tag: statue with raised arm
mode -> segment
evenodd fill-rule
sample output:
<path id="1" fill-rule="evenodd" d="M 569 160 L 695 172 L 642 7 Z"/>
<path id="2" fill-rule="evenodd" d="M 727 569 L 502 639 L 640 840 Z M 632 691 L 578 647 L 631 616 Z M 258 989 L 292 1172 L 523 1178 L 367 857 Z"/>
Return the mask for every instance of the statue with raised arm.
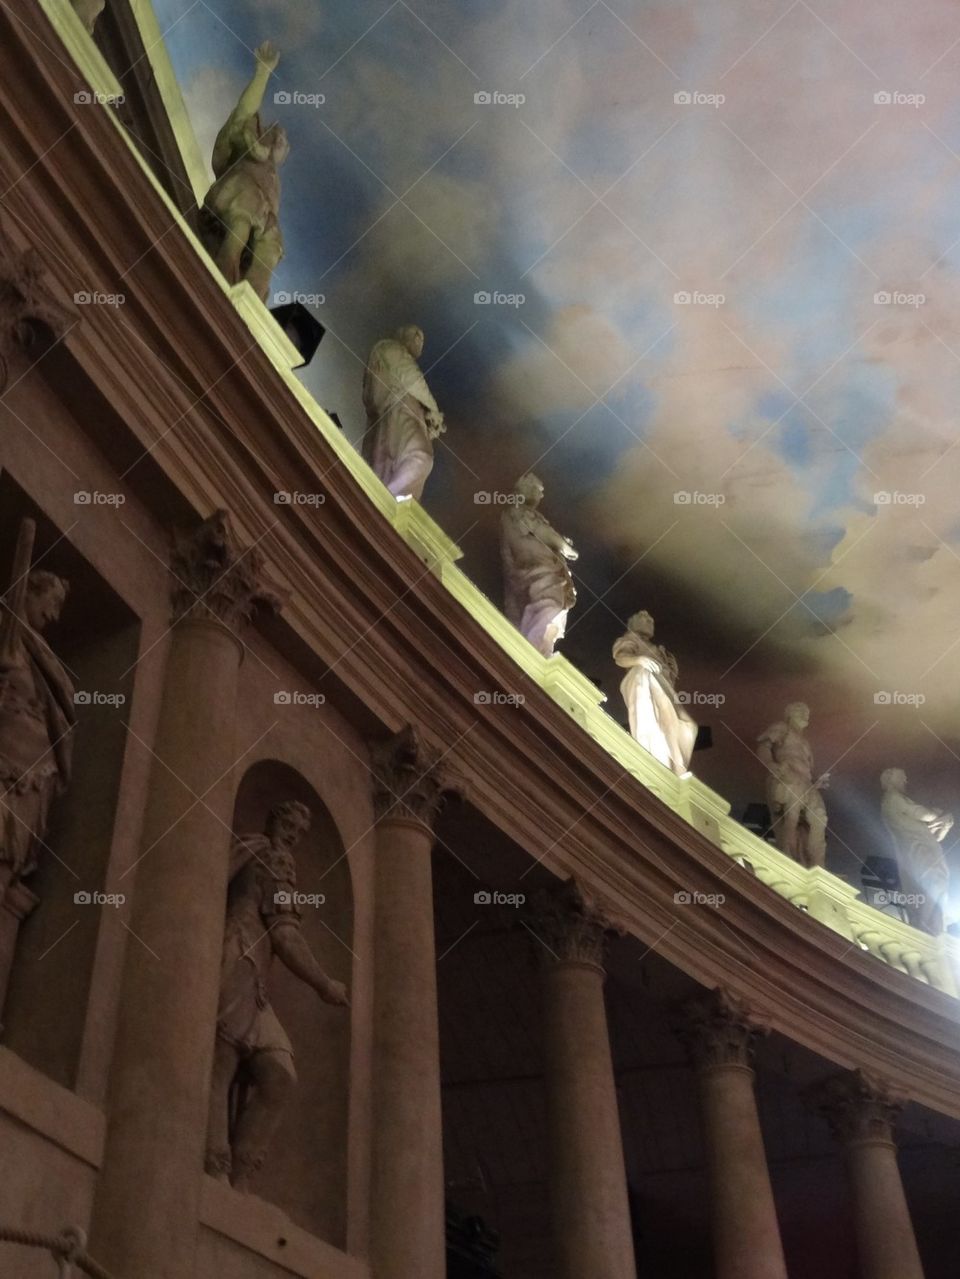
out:
<path id="1" fill-rule="evenodd" d="M 567 614 L 576 601 L 576 592 L 567 562 L 579 557 L 571 541 L 557 532 L 537 509 L 544 495 L 543 485 L 535 475 L 527 473 L 518 480 L 515 487 L 515 503 L 507 507 L 501 518 L 501 551 L 504 579 L 506 616 L 545 657 L 552 655 L 557 641 L 564 636 Z"/>
<path id="2" fill-rule="evenodd" d="M 30 571 L 34 531 L 33 520 L 22 521 L 14 562 L 13 581 L 3 600 L 0 621 L 0 901 L 36 868 L 47 830 L 52 802 L 64 791 L 70 781 L 72 736 L 75 724 L 74 687 L 68 673 L 41 635 L 44 628 L 58 619 L 69 588 L 66 581 L 48 571 Z"/>
<path id="3" fill-rule="evenodd" d="M 890 768 L 881 773 L 882 798 L 881 815 L 893 841 L 899 868 L 901 890 L 910 925 L 937 936 L 944 930 L 943 907 L 949 885 L 949 869 L 942 847 L 942 842 L 953 826 L 954 819 L 951 814 L 926 807 L 909 799 L 906 793 L 906 774 L 902 769 Z"/>
<path id="4" fill-rule="evenodd" d="M 314 989 L 325 1003 L 350 1006 L 345 986 L 325 975 L 301 934 L 293 849 L 310 826 L 310 813 L 305 805 L 292 801 L 277 804 L 269 813 L 264 834 L 243 835 L 233 842 L 221 971 L 221 986 L 208 1122 L 206 1172 L 244 1192 L 261 1166 L 296 1081 L 291 1043 L 268 1000 L 267 981 L 273 958 L 277 957 L 292 973 Z"/>
<path id="5" fill-rule="evenodd" d="M 262 301 L 267 299 L 272 272 L 283 256 L 283 240 L 278 221 L 280 192 L 278 169 L 289 153 L 286 131 L 277 123 L 264 127 L 259 114 L 268 79 L 278 64 L 279 54 L 271 43 L 265 42 L 255 50 L 256 69 L 230 116 L 218 134 L 211 161 L 216 180 L 206 196 L 200 219 L 201 240 L 230 284 L 246 279 Z"/>
<path id="6" fill-rule="evenodd" d="M 648 612 L 642 611 L 629 618 L 626 633 L 614 642 L 612 659 L 627 670 L 620 687 L 627 708 L 631 735 L 658 760 L 680 776 L 687 776 L 697 734 L 697 726 L 678 697 L 676 686 L 678 668 L 674 656 L 661 646 L 653 643 L 654 621 Z"/>
<path id="7" fill-rule="evenodd" d="M 829 773 L 814 777 L 813 751 L 804 733 L 810 722 L 809 706 L 798 702 L 785 707 L 784 719 L 773 724 L 758 738 L 757 755 L 767 768 L 767 795 L 776 847 L 808 868 L 825 864 L 827 815 L 821 792 L 828 784 Z"/>
<path id="8" fill-rule="evenodd" d="M 424 332 L 414 324 L 399 329 L 394 337 L 378 341 L 372 348 L 364 375 L 362 396 L 368 424 L 363 443 L 363 455 L 392 494 L 398 498 L 410 497 L 420 500 L 434 461 L 433 441 L 446 430 L 443 417 L 417 363 L 424 348 Z"/>

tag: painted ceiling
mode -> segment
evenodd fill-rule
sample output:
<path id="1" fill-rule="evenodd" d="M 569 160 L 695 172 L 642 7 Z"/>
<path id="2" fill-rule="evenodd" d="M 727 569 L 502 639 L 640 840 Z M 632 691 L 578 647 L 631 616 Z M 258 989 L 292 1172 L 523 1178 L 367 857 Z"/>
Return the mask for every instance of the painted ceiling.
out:
<path id="1" fill-rule="evenodd" d="M 789 700 L 809 700 L 818 768 L 830 770 L 831 864 L 856 877 L 858 860 L 887 848 L 877 822 L 879 768 L 902 763 L 916 797 L 960 810 L 958 428 L 960 381 L 960 9 L 950 0 L 683 0 L 356 0 L 351 5 L 288 0 L 154 0 L 204 157 L 252 69 L 252 48 L 269 37 L 282 51 L 263 112 L 289 131 L 281 217 L 288 253 L 273 279 L 276 293 L 306 295 L 328 332 L 304 380 L 355 440 L 364 429 L 359 384 L 369 346 L 404 322 L 420 323 L 427 336 L 422 364 L 448 422 L 424 504 L 465 551 L 463 568 L 498 601 L 497 498 L 529 467 L 546 483 L 545 514 L 578 544 L 578 603 L 562 650 L 609 693 L 611 711 L 623 720 L 609 648 L 632 611 L 650 609 L 714 744 L 694 756 L 695 769 L 739 806 L 764 794 L 751 743 Z"/>

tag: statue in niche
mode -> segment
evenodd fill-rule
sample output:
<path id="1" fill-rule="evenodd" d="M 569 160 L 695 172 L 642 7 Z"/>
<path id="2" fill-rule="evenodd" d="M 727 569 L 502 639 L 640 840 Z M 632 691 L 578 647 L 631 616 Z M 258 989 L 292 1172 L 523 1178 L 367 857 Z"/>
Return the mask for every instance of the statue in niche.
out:
<path id="1" fill-rule="evenodd" d="M 221 986 L 207 1134 L 206 1171 L 244 1193 L 261 1166 L 296 1081 L 291 1044 L 267 998 L 267 977 L 275 955 L 296 976 L 312 987 L 326 1003 L 347 1007 L 349 1003 L 345 985 L 326 976 L 301 935 L 293 849 L 310 826 L 310 811 L 301 803 L 290 801 L 276 805 L 269 813 L 264 833 L 241 836 L 233 842 L 221 975 Z"/>
<path id="2" fill-rule="evenodd" d="M 424 332 L 417 326 L 409 325 L 399 329 L 394 337 L 378 341 L 372 348 L 364 374 L 362 397 L 368 424 L 363 443 L 363 456 L 394 497 L 421 499 L 425 483 L 433 467 L 434 459 L 433 441 L 446 431 L 443 417 L 418 364 L 424 345 Z"/>
<path id="3" fill-rule="evenodd" d="M 687 776 L 697 734 L 697 725 L 680 702 L 676 689 L 678 667 L 675 657 L 661 646 L 654 644 L 654 620 L 648 612 L 642 610 L 628 620 L 626 633 L 614 642 L 613 660 L 626 670 L 620 689 L 627 707 L 631 735 L 659 761 L 680 776 Z"/>
<path id="4" fill-rule="evenodd" d="M 262 301 L 266 300 L 273 271 L 283 256 L 283 240 L 278 220 L 280 195 L 279 169 L 290 150 L 285 130 L 278 123 L 263 127 L 259 114 L 268 79 L 279 63 L 279 52 L 267 41 L 255 50 L 256 69 L 230 116 L 218 134 L 211 159 L 216 180 L 206 196 L 200 219 L 201 239 L 230 285 L 246 279 Z"/>
<path id="5" fill-rule="evenodd" d="M 106 0 L 72 0 L 73 7 L 88 33 L 93 36 L 97 20 L 105 8 Z"/>
<path id="6" fill-rule="evenodd" d="M 544 495 L 543 483 L 534 475 L 527 473 L 518 480 L 515 487 L 516 502 L 506 508 L 501 518 L 501 551 L 504 579 L 506 616 L 544 656 L 552 656 L 557 641 L 563 637 L 568 613 L 576 601 L 576 592 L 567 562 L 579 557 L 571 541 L 557 532 L 537 509 Z"/>
<path id="7" fill-rule="evenodd" d="M 74 686 L 66 670 L 42 637 L 42 631 L 59 617 L 68 592 L 68 582 L 48 571 L 30 571 L 34 530 L 33 521 L 22 521 L 14 563 L 13 581 L 5 596 L 0 621 L 0 784 L 3 793 L 0 808 L 0 900 L 35 869 L 42 846 L 53 800 L 65 790 L 70 780 L 72 739 L 75 723 Z"/>
<path id="8" fill-rule="evenodd" d="M 952 828 L 954 820 L 951 814 L 926 807 L 911 800 L 906 794 L 906 774 L 902 769 L 890 768 L 881 773 L 882 798 L 881 815 L 894 843 L 908 919 L 911 925 L 934 935 L 942 933 L 944 928 L 943 905 L 949 886 L 949 869 L 941 843 Z"/>
<path id="9" fill-rule="evenodd" d="M 757 754 L 767 769 L 767 794 L 775 843 L 779 849 L 808 868 L 825 864 L 827 815 L 821 792 L 828 785 L 829 773 L 814 777 L 813 752 L 805 733 L 810 721 L 810 711 L 806 703 L 792 703 L 785 708 L 784 719 L 773 724 L 758 739 Z"/>

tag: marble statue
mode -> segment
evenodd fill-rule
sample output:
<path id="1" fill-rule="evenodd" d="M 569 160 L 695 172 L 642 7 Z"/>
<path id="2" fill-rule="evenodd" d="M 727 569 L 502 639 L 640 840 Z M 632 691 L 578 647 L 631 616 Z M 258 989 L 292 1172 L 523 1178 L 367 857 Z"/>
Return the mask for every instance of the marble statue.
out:
<path id="1" fill-rule="evenodd" d="M 363 399 L 368 425 L 363 444 L 363 455 L 392 494 L 398 498 L 411 497 L 419 501 L 434 462 L 433 441 L 446 430 L 444 420 L 417 362 L 423 351 L 424 333 L 418 326 L 408 325 L 398 330 L 395 337 L 378 341 L 371 350 L 363 380 Z"/>
<path id="2" fill-rule="evenodd" d="M 265 42 L 255 50 L 256 69 L 230 116 L 217 136 L 211 161 L 216 180 L 206 196 L 200 219 L 201 239 L 230 285 L 246 279 L 262 301 L 267 299 L 272 272 L 283 256 L 283 241 L 278 220 L 280 192 L 278 169 L 290 151 L 286 133 L 278 123 L 264 127 L 259 116 L 267 80 L 278 64 L 279 54 L 271 43 Z"/>
<path id="3" fill-rule="evenodd" d="M 631 735 L 658 760 L 680 776 L 686 776 L 697 735 L 697 726 L 678 699 L 676 688 L 678 669 L 675 658 L 667 650 L 653 642 L 654 620 L 648 612 L 642 611 L 629 618 L 626 633 L 614 642 L 613 660 L 627 671 L 619 687 L 627 707 Z"/>
<path id="4" fill-rule="evenodd" d="M 579 557 L 570 540 L 558 533 L 537 509 L 544 495 L 543 484 L 534 474 L 525 474 L 515 483 L 516 502 L 506 508 L 501 518 L 501 548 L 505 593 L 504 614 L 545 657 L 552 655 L 556 642 L 564 636 L 567 614 L 576 601 L 576 590 L 566 561 L 574 561 Z"/>
<path id="5" fill-rule="evenodd" d="M 52 801 L 64 791 L 70 781 L 72 740 L 75 723 L 74 686 L 67 672 L 41 635 L 43 630 L 58 619 L 69 588 L 66 581 L 47 571 L 29 571 L 33 537 L 33 522 L 25 520 L 21 526 L 14 566 L 13 582 L 5 597 L 0 622 L 0 830 L 0 900 L 35 869 L 44 843 Z"/>
<path id="6" fill-rule="evenodd" d="M 290 800 L 271 809 L 264 833 L 238 837 L 233 844 L 221 973 L 221 986 L 208 1124 L 206 1171 L 245 1193 L 262 1163 L 296 1081 L 291 1044 L 267 997 L 267 978 L 275 955 L 298 978 L 313 988 L 324 1002 L 349 1007 L 345 985 L 326 976 L 301 935 L 293 849 L 310 825 L 310 812 L 303 804 Z"/>
<path id="7" fill-rule="evenodd" d="M 97 20 L 105 8 L 106 0 L 72 0 L 72 6 L 89 34 L 93 36 Z"/>
<path id="8" fill-rule="evenodd" d="M 805 733 L 810 721 L 809 707 L 803 703 L 792 703 L 785 708 L 784 719 L 771 725 L 758 739 L 757 754 L 768 770 L 767 793 L 776 847 L 807 867 L 824 866 L 826 853 L 826 809 L 820 791 L 828 785 L 829 773 L 814 777 L 813 752 Z"/>
<path id="9" fill-rule="evenodd" d="M 942 842 L 953 826 L 952 814 L 928 808 L 909 799 L 906 793 L 906 774 L 902 769 L 890 768 L 881 773 L 882 798 L 881 815 L 894 843 L 908 919 L 913 926 L 935 935 L 944 932 L 943 905 L 949 887 L 949 868 L 942 849 Z"/>

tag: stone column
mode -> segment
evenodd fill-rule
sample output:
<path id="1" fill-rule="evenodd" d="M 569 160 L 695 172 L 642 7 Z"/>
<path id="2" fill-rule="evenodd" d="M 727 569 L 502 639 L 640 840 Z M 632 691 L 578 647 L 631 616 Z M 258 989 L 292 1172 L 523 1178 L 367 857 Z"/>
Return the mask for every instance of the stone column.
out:
<path id="1" fill-rule="evenodd" d="M 905 1099 L 894 1094 L 889 1085 L 858 1071 L 831 1077 L 810 1091 L 808 1098 L 826 1118 L 835 1136 L 843 1145 L 851 1191 L 861 1279 L 923 1279 L 923 1272 L 897 1162 L 893 1129 Z"/>
<path id="2" fill-rule="evenodd" d="M 610 922 L 585 900 L 572 882 L 535 897 L 526 925 L 535 938 L 542 979 L 545 1075 L 548 1107 L 548 1151 L 551 1205 L 560 1279 L 584 1279 L 587 1275 L 610 1279 L 635 1279 L 636 1270 L 617 1097 L 603 994 L 605 945 L 610 932 Z"/>
<path id="3" fill-rule="evenodd" d="M 720 990 L 684 1006 L 675 1022 L 675 1031 L 686 1047 L 697 1072 L 710 1193 L 715 1275 L 716 1279 L 788 1279 L 754 1091 L 753 1053 L 757 1039 L 766 1032 L 739 1000 Z"/>
<path id="4" fill-rule="evenodd" d="M 225 513 L 219 511 L 190 535 L 176 538 L 171 561 L 173 576 L 173 619 L 139 857 L 128 879 L 133 898 L 110 1083 L 106 1146 L 94 1204 L 90 1250 L 109 1271 L 126 1279 L 188 1279 L 193 1273 L 218 994 L 235 784 L 232 774 L 238 751 L 235 730 L 241 628 L 258 602 L 279 603 L 262 589 L 262 557 L 237 547 Z"/>
<path id="5" fill-rule="evenodd" d="M 445 786 L 437 752 L 426 747 L 411 727 L 371 751 L 376 820 L 374 955 L 373 1138 L 371 1181 L 371 1258 L 373 1279 L 445 1279 L 445 1220 L 435 939 L 431 855 L 434 838 L 432 826 Z"/>

